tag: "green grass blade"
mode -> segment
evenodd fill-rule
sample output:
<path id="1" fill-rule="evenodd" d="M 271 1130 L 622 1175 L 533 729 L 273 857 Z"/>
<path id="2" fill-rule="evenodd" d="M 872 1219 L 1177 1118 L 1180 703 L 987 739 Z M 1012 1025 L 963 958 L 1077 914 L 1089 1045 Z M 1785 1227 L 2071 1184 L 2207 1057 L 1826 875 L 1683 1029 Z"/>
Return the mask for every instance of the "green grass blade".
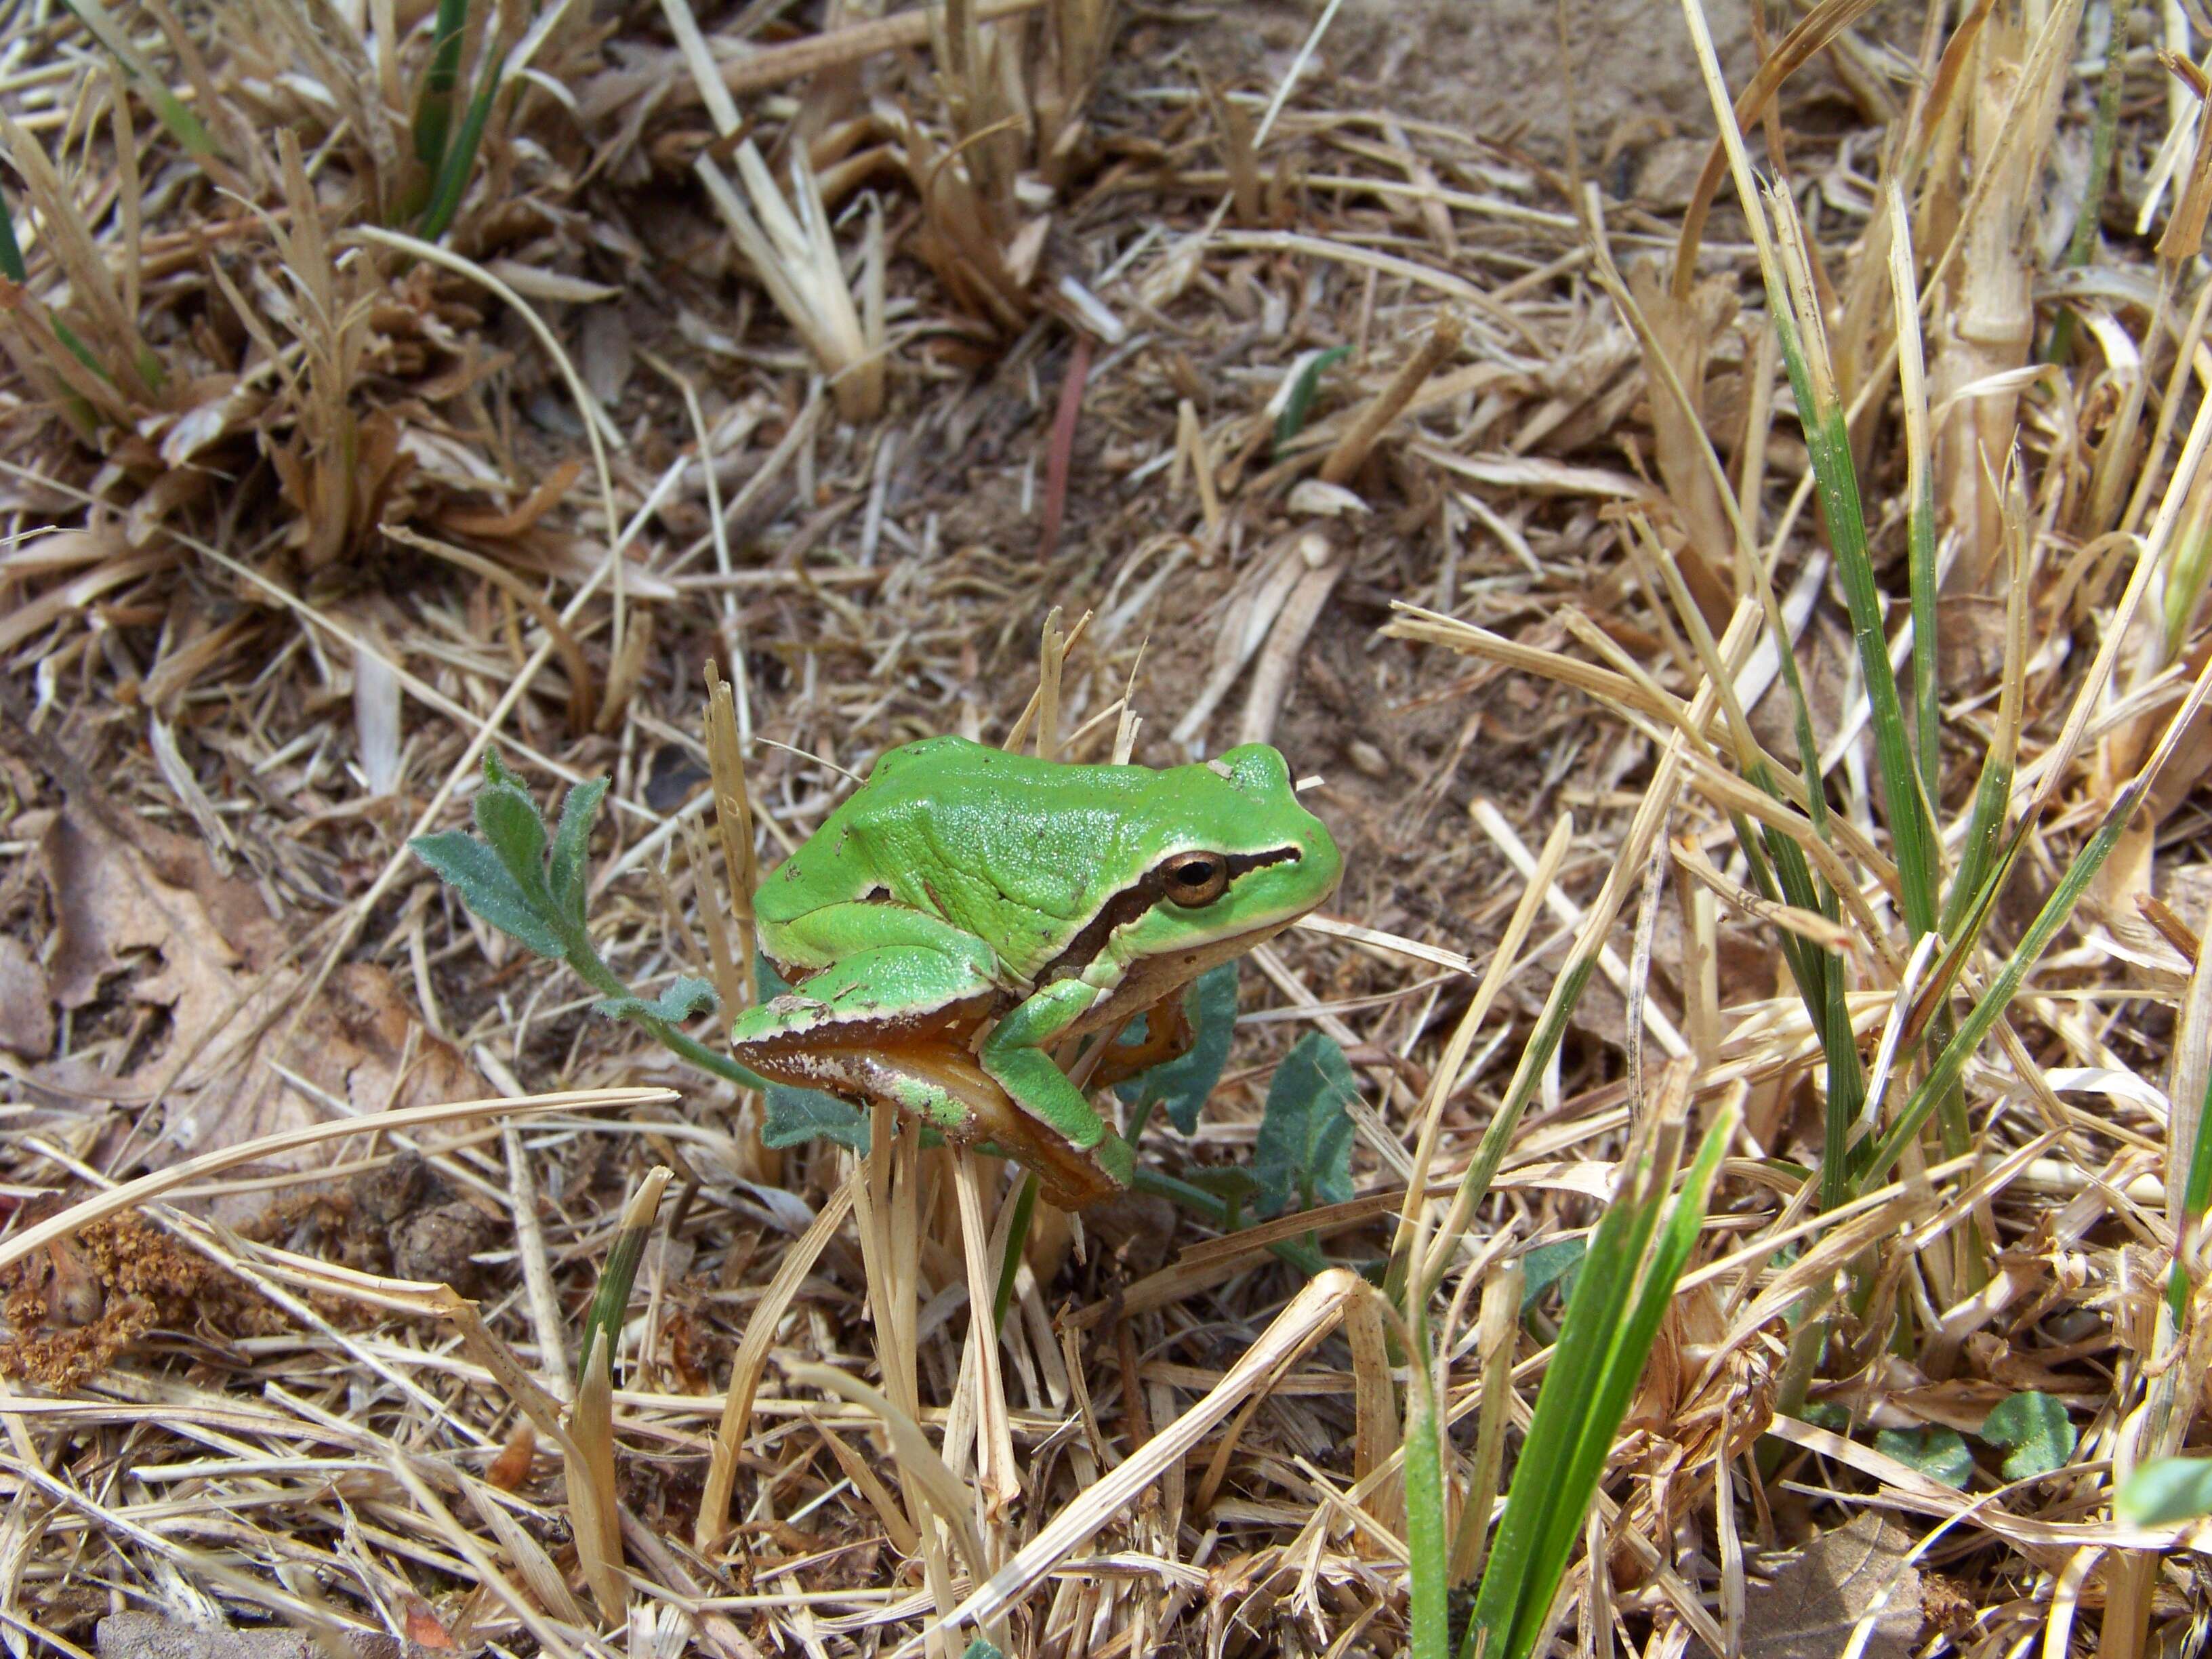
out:
<path id="1" fill-rule="evenodd" d="M 1961 1079 L 1966 1063 L 2009 1005 L 2030 969 L 2069 919 L 2074 907 L 2106 860 L 2147 790 L 2150 772 L 2148 769 L 2124 789 L 2091 837 L 2079 851 L 2009 957 L 1875 1150 L 1868 1162 L 1867 1175 L 1875 1178 L 1892 1166 L 1945 1093 Z"/>
<path id="2" fill-rule="evenodd" d="M 421 87 L 412 125 L 413 148 L 416 160 L 434 177 L 441 171 L 449 140 L 455 88 L 459 83 L 461 57 L 468 20 L 469 0 L 439 0 L 430 59 Z"/>
<path id="3" fill-rule="evenodd" d="M 1849 1200 L 1853 1188 L 1848 1156 L 1849 1133 L 1865 1102 L 1866 1072 L 1849 1018 L 1842 963 L 1833 955 L 1785 933 L 1779 940 L 1783 954 L 1821 1044 L 1827 1070 L 1827 1105 L 1824 1134 L 1821 1200 L 1824 1210 Z M 1730 814 L 1752 874 L 1763 896 L 1834 917 L 1839 907 L 1825 883 L 1816 884 L 1802 848 L 1778 830 L 1768 828 L 1755 835 L 1740 815 Z M 1771 867 L 1759 852 L 1762 845 L 1773 855 Z"/>
<path id="4" fill-rule="evenodd" d="M 2004 830 L 2015 775 L 2027 645 L 2026 584 L 2015 543 L 2008 604 L 2006 656 L 1994 738 L 1985 754 L 1958 867 L 1946 900 L 1941 930 L 1953 947 L 1971 943 L 1979 932 L 1994 902 L 1997 884 L 2019 847 L 2018 831 L 2008 842 Z"/>
<path id="5" fill-rule="evenodd" d="M 1979 908 L 1984 888 L 1999 865 L 2003 840 L 2004 817 L 2009 804 L 2014 774 L 2014 757 L 2008 744 L 1994 745 L 1985 757 L 1960 864 L 1941 919 L 1940 931 L 1947 939 L 1957 939 L 1960 925 Z"/>
<path id="6" fill-rule="evenodd" d="M 2168 1286 L 2168 1304 L 2177 1332 L 2185 1328 L 2191 1285 L 2191 1259 L 2201 1248 L 2205 1212 L 2212 1200 L 2212 1073 L 2208 1073 L 2205 1098 L 2197 1122 L 2185 1193 L 2184 1213 L 2178 1226 Z"/>
<path id="7" fill-rule="evenodd" d="M 1449 1639 L 1448 1610 L 1450 1586 L 1433 1361 L 1425 1308 L 1416 1307 L 1411 1329 L 1404 1474 L 1410 1590 L 1409 1639 L 1413 1659 L 1447 1659 Z"/>
<path id="8" fill-rule="evenodd" d="M 1512 1139 L 1518 1121 L 1565 1031 L 1571 1014 L 1597 963 L 1598 952 L 1594 945 L 1571 962 L 1555 983 L 1552 996 L 1528 1039 L 1506 1096 L 1463 1175 L 1451 1208 L 1454 1214 L 1468 1212 L 1486 1194 Z M 1412 1300 L 1416 1306 L 1436 1291 L 1433 1277 Z"/>
<path id="9" fill-rule="evenodd" d="M 1932 810 L 1942 799 L 1936 551 L 1929 404 L 1916 274 L 1911 244 L 1911 218 L 1900 185 L 1893 178 L 1885 199 L 1890 236 L 1889 261 L 1897 334 L 1899 380 L 1904 404 L 1907 467 L 1909 583 L 1913 627 L 1912 653 L 1916 750 L 1923 787 Z"/>
<path id="10" fill-rule="evenodd" d="M 157 118 L 175 141 L 198 161 L 218 158 L 218 149 L 205 126 L 148 64 L 124 29 L 106 11 L 100 0 L 63 0 L 64 3 L 104 49 L 114 57 L 137 84 Z"/>
<path id="11" fill-rule="evenodd" d="M 11 213 L 4 192 L 0 192 L 0 276 L 21 287 L 27 282 L 27 268 L 13 225 Z M 88 369 L 112 386 L 114 380 L 78 336 L 58 318 L 48 317 L 57 339 Z"/>
<path id="12" fill-rule="evenodd" d="M 580 1334 L 580 1379 L 586 1375 L 594 1349 L 602 1340 L 610 1371 L 638 1269 L 663 1193 L 672 1176 L 671 1170 L 657 1165 L 647 1173 L 625 1209 Z"/>
<path id="13" fill-rule="evenodd" d="M 2096 246 L 2103 205 L 2112 176 L 2121 98 L 2130 33 L 2129 8 L 2112 5 L 2106 59 L 2094 121 L 2086 189 L 2060 268 L 2075 269 L 2087 264 Z M 2071 354 L 2075 313 L 2071 307 L 2062 307 L 2052 331 L 2045 361 L 2063 364 Z"/>
<path id="14" fill-rule="evenodd" d="M 27 268 L 13 225 L 12 214 L 4 191 L 0 191 L 0 275 L 20 286 L 27 282 Z"/>
<path id="15" fill-rule="evenodd" d="M 1494 1651 L 1519 1659 L 1533 1647 L 1573 1548 L 1586 1504 L 1578 1480 L 1601 1414 L 1601 1386 L 1635 1283 L 1635 1270 L 1658 1220 L 1659 1206 L 1652 1197 L 1632 1203 L 1623 1194 L 1606 1219 L 1619 1219 L 1610 1239 L 1594 1240 L 1576 1287 L 1509 1496 L 1490 1568 L 1477 1602 L 1476 1623 L 1496 1631 Z M 1515 1500 L 1522 1497 L 1525 1481 L 1525 1541 L 1514 1536 Z M 1486 1614 L 1486 1602 L 1504 1616 L 1501 1626 L 1492 1626 Z M 1489 1595 L 1492 1575 L 1504 1574 L 1495 1598 Z M 1546 1398 L 1553 1401 L 1550 1418 L 1542 1416 Z"/>
<path id="16" fill-rule="evenodd" d="M 1486 1659 L 1525 1659 L 1539 1642 L 1626 1409 L 1703 1221 L 1711 1187 L 1736 1124 L 1730 1112 L 1709 1129 L 1680 1194 L 1667 1204 L 1672 1158 L 1648 1161 L 1601 1218 L 1580 1270 L 1515 1476 L 1494 1549 L 1476 1601 L 1474 1626 L 1486 1637 Z"/>
<path id="17" fill-rule="evenodd" d="M 1003 1329 L 1030 1229 L 1040 1183 L 1036 1174 L 1025 1174 L 1010 1224 L 1006 1245 L 994 1297 L 994 1331 Z"/>
<path id="18" fill-rule="evenodd" d="M 1703 1224 L 1711 1187 L 1737 1121 L 1731 1112 L 1709 1127 L 1680 1193 L 1668 1207 L 1645 1266 L 1632 1308 L 1616 1330 L 1586 1408 L 1582 1431 L 1565 1476 L 1565 1492 L 1595 1494 L 1620 1425 L 1644 1369 L 1675 1285 Z M 1571 1505 L 1561 1504 L 1555 1511 L 1544 1566 L 1555 1583 L 1564 1573 L 1589 1505 L 1589 1495 Z M 1656 1218 L 1660 1207 L 1656 1194 L 1650 1208 Z"/>
<path id="19" fill-rule="evenodd" d="M 1273 453 L 1277 455 L 1304 428 L 1317 395 L 1322 374 L 1348 355 L 1350 347 L 1338 346 L 1315 352 L 1294 371 L 1294 378 L 1285 404 L 1277 418 L 1273 436 Z"/>
<path id="20" fill-rule="evenodd" d="M 1645 1222 L 1648 1206 L 1617 1200 L 1602 1216 L 1577 1279 L 1516 1470 L 1476 1601 L 1472 1628 L 1485 1643 L 1485 1659 L 1524 1659 L 1515 1641 L 1525 1624 L 1542 1619 L 1549 1606 L 1549 1590 L 1533 1613 L 1552 1505 L 1567 1501 L 1566 1468 L 1582 1425 L 1572 1415 L 1586 1402 L 1597 1365 L 1593 1350 L 1618 1324 L 1631 1290 L 1629 1234 Z"/>
<path id="21" fill-rule="evenodd" d="M 1914 625 L 1912 660 L 1917 750 L 1923 787 L 1930 803 L 1941 799 L 1941 769 L 1939 688 L 1936 676 L 1938 625 L 1933 484 L 1923 471 L 1917 489 L 1911 492 L 1908 526 L 1911 603 Z"/>
<path id="22" fill-rule="evenodd" d="M 1848 1030 L 1835 1022 L 1843 986 L 1841 963 L 1792 937 L 1784 937 L 1779 944 L 1808 1012 L 1808 1022 L 1821 1038 L 1828 1069 L 1830 1110 L 1841 1125 L 1855 1121 L 1864 1097 L 1865 1070 Z M 1841 908 L 1825 882 L 1816 882 L 1802 848 L 1779 830 L 1768 828 L 1755 835 L 1741 813 L 1731 813 L 1731 822 L 1759 890 L 1768 899 L 1785 902 L 1835 920 Z M 1790 701 L 1792 727 L 1804 775 L 1817 781 L 1804 790 L 1802 806 L 1814 835 L 1825 842 L 1828 836 L 1825 794 L 1817 785 L 1819 760 L 1803 687 L 1791 643 L 1772 606 L 1771 584 L 1754 570 Z M 1665 588 L 1705 672 L 1723 684 L 1729 672 L 1678 569 L 1654 542 L 1652 568 Z M 1754 744 L 1740 750 L 1741 769 L 1748 781 L 1784 805 L 1797 805 Z"/>
<path id="23" fill-rule="evenodd" d="M 1769 300 L 1815 479 L 1823 515 L 1850 621 L 1869 705 L 1870 724 L 1887 800 L 1905 921 L 1915 934 L 1934 930 L 1937 916 L 1935 835 L 1906 729 L 1870 557 L 1846 420 L 1816 329 L 1820 326 L 1792 198 L 1778 191 L 1772 194 L 1776 223 L 1794 289 L 1800 289 L 1796 310 L 1770 276 Z M 1808 355 L 1808 343 L 1819 349 L 1817 360 Z M 1804 333 L 1792 318 L 1803 319 Z"/>
<path id="24" fill-rule="evenodd" d="M 418 231 L 424 240 L 435 241 L 449 228 L 463 198 L 492 106 L 503 80 L 503 65 L 489 43 L 479 88 L 468 109 L 459 137 L 447 149 L 429 204 L 426 209 Z"/>

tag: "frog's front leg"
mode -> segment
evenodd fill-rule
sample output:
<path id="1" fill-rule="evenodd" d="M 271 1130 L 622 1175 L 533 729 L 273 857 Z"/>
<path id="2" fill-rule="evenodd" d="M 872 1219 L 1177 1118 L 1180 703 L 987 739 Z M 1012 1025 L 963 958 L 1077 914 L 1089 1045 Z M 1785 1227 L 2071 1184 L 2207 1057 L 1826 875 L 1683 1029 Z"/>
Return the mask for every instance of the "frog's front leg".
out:
<path id="1" fill-rule="evenodd" d="M 1077 977 L 1048 985 L 1002 1017 L 985 1040 L 978 1055 L 984 1071 L 1000 1085 L 1022 1114 L 1037 1127 L 1041 1138 L 1077 1147 L 1113 1179 L 1115 1187 L 1126 1187 L 1133 1176 L 1133 1156 L 1127 1143 L 1102 1121 L 1082 1091 L 1075 1086 L 1047 1051 L 1107 993 Z"/>
<path id="2" fill-rule="evenodd" d="M 828 1091 L 860 1104 L 886 1105 L 937 1128 L 951 1140 L 997 1150 L 1040 1174 L 1051 1200 L 1065 1208 L 1079 1208 L 1126 1187 L 1131 1169 L 1128 1151 L 1060 1077 L 1089 1121 L 1089 1132 L 1067 1136 L 1036 1121 L 969 1052 L 969 1039 L 997 996 L 997 965 L 984 942 L 933 917 L 890 906 L 856 902 L 827 908 L 787 927 L 779 943 L 799 959 L 835 942 L 838 958 L 784 995 L 739 1012 L 730 1035 L 735 1059 L 772 1080 Z"/>

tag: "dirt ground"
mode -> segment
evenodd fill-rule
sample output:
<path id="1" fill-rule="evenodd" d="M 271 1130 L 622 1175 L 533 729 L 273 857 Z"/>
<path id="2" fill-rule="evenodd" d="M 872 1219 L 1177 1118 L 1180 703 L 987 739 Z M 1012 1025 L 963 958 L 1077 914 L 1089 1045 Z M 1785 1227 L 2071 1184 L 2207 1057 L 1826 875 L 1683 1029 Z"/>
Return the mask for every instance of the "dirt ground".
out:
<path id="1" fill-rule="evenodd" d="M 1577 1550 L 1559 1641 L 1578 1653 L 1840 1651 L 1872 1586 L 1869 1652 L 2087 1651 L 2127 1658 L 2202 1633 L 2179 1536 L 2112 1519 L 2116 1463 L 2151 1448 L 2146 1402 L 2200 1385 L 2210 1348 L 2161 1324 L 2211 866 L 2194 738 L 1893 1185 L 1839 1196 L 1823 1160 L 1866 1152 L 1870 1109 L 1847 1145 L 1832 1115 L 1842 1085 L 1798 999 L 1811 940 L 1832 955 L 1845 1057 L 1887 1066 L 1883 1032 L 1906 1041 L 1887 1108 L 1933 1086 L 1911 1054 L 2002 977 L 2007 954 L 2141 769 L 2203 657 L 2191 577 L 2165 573 L 2143 602 L 2127 560 L 2203 529 L 2185 260 L 2135 218 L 2181 73 L 2140 37 L 2094 258 L 2059 269 L 2082 204 L 2104 36 L 2027 49 L 2075 11 L 1948 19 L 1956 58 L 1904 6 L 1820 9 L 1847 30 L 1746 119 L 1753 162 L 1786 161 L 1844 392 L 1885 620 L 1912 616 L 1913 489 L 1932 455 L 1954 575 L 1923 778 L 1879 770 L 1864 658 L 1812 496 L 1749 221 L 1697 184 L 1715 113 L 1680 10 L 1633 1 L 1127 8 L 1093 75 L 1080 70 L 1086 0 L 1054 0 L 1032 23 L 852 47 L 804 72 L 750 64 L 879 22 L 863 8 L 509 7 L 488 26 L 541 53 L 490 118 L 450 225 L 420 242 L 412 90 L 432 55 L 428 5 L 126 9 L 157 76 L 40 0 L 0 0 L 1 187 L 25 274 L 0 276 L 0 1613 L 12 1650 L 273 1654 L 320 1629 L 321 1651 L 890 1653 L 1071 1516 L 1150 1445 L 1152 1481 L 1066 1547 L 998 1627 L 1021 1656 L 1404 1650 L 1414 1575 L 1403 1483 L 1386 1468 L 1415 1398 L 1396 1327 L 1285 1352 L 1264 1388 L 1176 1442 L 1338 1267 L 1402 1263 L 1416 1215 L 1444 1231 L 1443 1439 L 1452 1502 L 1477 1515 L 1557 1351 L 1565 1283 L 1517 1275 L 1618 1208 L 1662 1098 L 1691 1127 L 1741 1126 L 1605 1470 L 1596 1574 Z M 591 847 L 589 939 L 619 989 L 727 987 L 749 867 L 772 868 L 878 753 L 947 732 L 1150 765 L 1277 744 L 1346 853 L 1318 926 L 1282 935 L 1243 968 L 1235 1042 L 1197 1127 L 1149 1121 L 1139 1156 L 1213 1209 L 1157 1193 L 1048 1217 L 1009 1264 L 1001 1340 L 969 1334 L 1018 1187 L 994 1159 L 788 1143 L 750 1091 L 600 1012 L 591 986 L 473 914 L 409 850 L 410 837 L 467 826 L 492 749 L 549 807 L 580 784 L 610 781 Z M 1992 754 L 2017 753 L 2018 866 L 1941 981 L 1909 965 L 1893 808 L 1923 787 L 1950 871 Z M 1927 88 L 2009 86 L 2037 64 L 2061 88 L 2022 172 L 1993 136 L 1998 106 L 1929 122 L 1908 161 L 1935 416 L 1893 386 L 1883 196 Z M 1247 1204 L 1285 1060 L 1319 1033 L 1346 1057 L 1343 1193 L 1255 1244 Z M 1741 549 L 1771 556 L 1825 786 L 1795 796 L 1749 776 L 1802 750 L 1771 662 L 1724 726 L 1662 763 L 1705 675 L 1698 631 L 1756 613 Z M 1785 841 L 1821 814 L 1825 912 L 1751 891 L 1748 812 Z M 1719 71 L 1735 91 L 1790 35 L 1734 3 L 1709 9 Z M 1990 1425 L 2031 1395 L 2066 1429 L 2057 1462 L 2031 1476 Z M 1516 1078 L 1556 985 L 1609 954 L 1552 1054 Z M 1479 1204 L 1446 1213 L 1509 1097 L 1525 1115 Z M 2013 360 L 1971 274 L 2021 258 Z M 739 787 L 706 709 L 710 670 L 735 683 Z M 589 1311 L 625 1249 L 639 1273 L 609 1322 Z M 611 1378 L 578 1380 L 592 1332 L 614 1337 Z M 173 82 L 211 149 L 147 88 Z"/>

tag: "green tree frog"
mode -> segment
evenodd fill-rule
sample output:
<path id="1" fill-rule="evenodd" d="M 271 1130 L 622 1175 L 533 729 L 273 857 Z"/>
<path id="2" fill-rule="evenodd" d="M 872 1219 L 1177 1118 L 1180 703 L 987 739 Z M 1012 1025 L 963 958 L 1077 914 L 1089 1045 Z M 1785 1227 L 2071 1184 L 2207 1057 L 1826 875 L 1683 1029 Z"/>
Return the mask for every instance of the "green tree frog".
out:
<path id="1" fill-rule="evenodd" d="M 1188 1043 L 1178 995 L 1194 976 L 1268 939 L 1328 900 L 1340 880 L 1341 856 L 1325 826 L 1297 802 L 1285 758 L 1272 746 L 1245 744 L 1211 762 L 1169 769 L 1050 762 L 945 736 L 886 751 L 859 788 L 763 884 L 754 900 L 761 949 L 795 988 L 738 1013 L 731 1029 L 734 1057 L 768 1079 L 896 1109 L 958 1141 L 1012 1158 L 1039 1175 L 1048 1200 L 1075 1209 L 1123 1190 L 1133 1176 L 1133 1152 L 1061 1068 L 1075 1039 L 1098 1033 L 1105 1042 L 1136 1014 L 1150 1012 L 1146 1042 L 1107 1055 L 1126 1077 Z"/>

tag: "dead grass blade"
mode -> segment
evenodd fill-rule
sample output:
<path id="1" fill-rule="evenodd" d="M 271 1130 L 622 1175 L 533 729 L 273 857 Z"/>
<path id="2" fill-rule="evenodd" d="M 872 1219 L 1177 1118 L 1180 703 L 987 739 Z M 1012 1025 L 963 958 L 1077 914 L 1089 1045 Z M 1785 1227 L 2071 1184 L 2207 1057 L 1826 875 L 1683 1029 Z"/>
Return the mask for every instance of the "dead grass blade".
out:
<path id="1" fill-rule="evenodd" d="M 668 1089 L 627 1087 L 571 1091 L 541 1095 L 475 1099 L 398 1109 L 369 1117 L 316 1123 L 227 1146 L 157 1170 L 77 1202 L 58 1214 L 0 1241 L 0 1268 L 3 1268 L 94 1222 L 118 1213 L 224 1170 L 276 1158 L 285 1153 L 362 1133 L 391 1134 L 448 1121 L 564 1111 L 588 1111 L 604 1109 L 629 1109 L 676 1103 L 681 1097 Z"/>
<path id="2" fill-rule="evenodd" d="M 750 1432 L 753 1403 L 780 1324 L 792 1300 L 850 1210 L 864 1172 L 858 1168 L 789 1249 L 755 1309 L 733 1362 L 720 1425 L 714 1436 L 708 1469 L 694 1534 L 694 1547 L 705 1556 L 719 1547 L 729 1524 L 729 1508 L 740 1455 Z"/>
<path id="3" fill-rule="evenodd" d="M 1374 1292 L 1347 1269 L 1332 1268 L 1310 1282 L 1206 1395 L 1074 1502 L 1066 1506 L 1002 1568 L 981 1583 L 935 1628 L 951 1634 L 965 1623 L 987 1627 L 1036 1582 L 1070 1555 L 1226 1418 L 1334 1328 L 1350 1299 Z M 918 1637 L 898 1649 L 899 1659 L 915 1659 L 923 1650 Z"/>

